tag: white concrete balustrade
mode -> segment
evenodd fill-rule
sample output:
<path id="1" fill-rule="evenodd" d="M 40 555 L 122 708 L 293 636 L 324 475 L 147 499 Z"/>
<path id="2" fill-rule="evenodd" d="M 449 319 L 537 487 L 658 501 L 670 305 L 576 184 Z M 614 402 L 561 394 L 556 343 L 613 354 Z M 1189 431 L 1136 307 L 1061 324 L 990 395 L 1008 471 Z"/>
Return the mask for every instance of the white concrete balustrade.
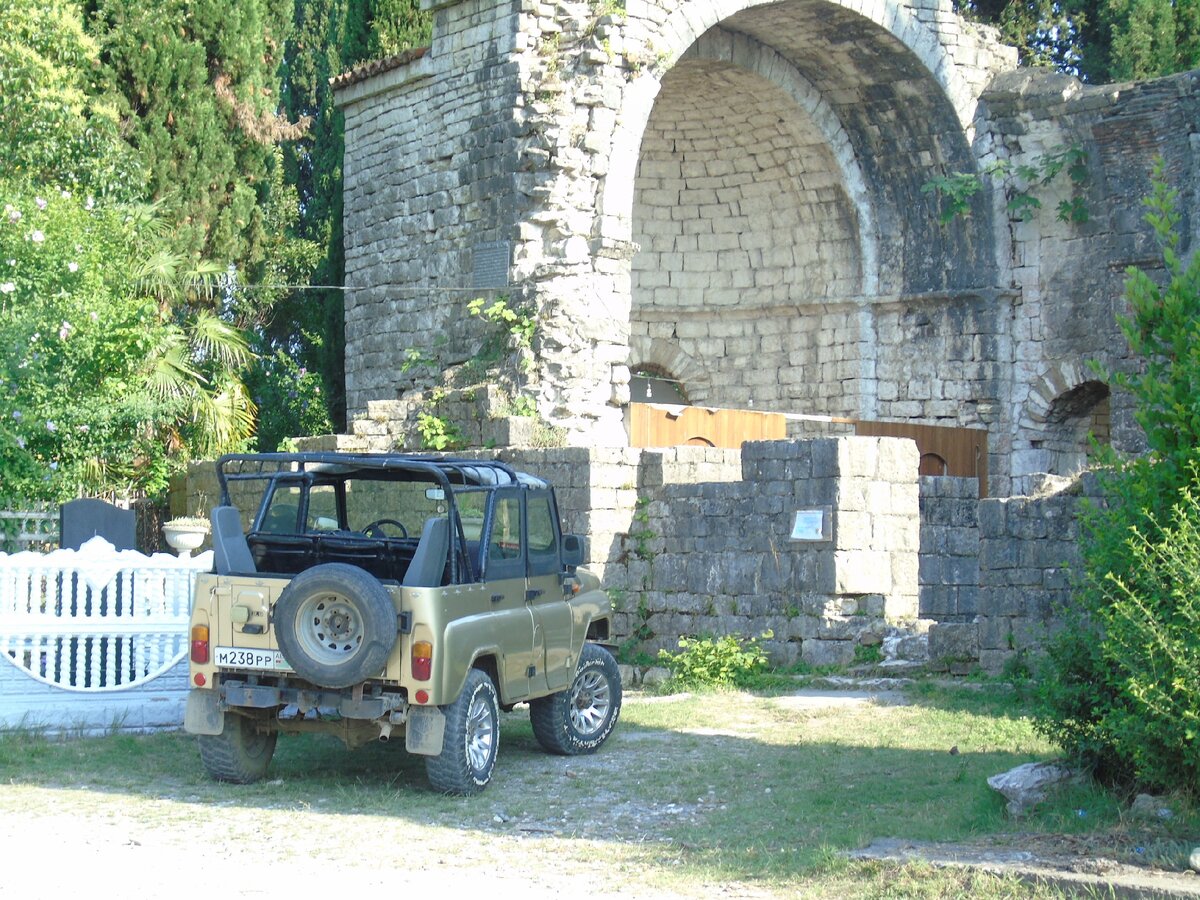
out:
<path id="1" fill-rule="evenodd" d="M 59 549 L 47 554 L 27 552 L 0 555 L 0 730 L 22 727 L 86 733 L 114 730 L 147 730 L 180 726 L 187 685 L 188 618 L 195 573 L 211 569 L 211 553 L 184 560 L 165 554 L 146 555 L 133 551 L 116 551 L 102 538 L 94 538 L 77 551 Z"/>

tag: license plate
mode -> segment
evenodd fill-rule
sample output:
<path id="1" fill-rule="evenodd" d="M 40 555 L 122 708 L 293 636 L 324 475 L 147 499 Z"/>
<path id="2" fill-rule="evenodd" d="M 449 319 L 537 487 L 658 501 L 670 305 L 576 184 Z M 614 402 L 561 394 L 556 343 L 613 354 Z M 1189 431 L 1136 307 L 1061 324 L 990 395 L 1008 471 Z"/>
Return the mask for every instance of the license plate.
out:
<path id="1" fill-rule="evenodd" d="M 214 660 L 216 667 L 243 668 L 290 671 L 291 667 L 286 663 L 280 651 L 274 650 L 246 648 L 216 647 Z"/>

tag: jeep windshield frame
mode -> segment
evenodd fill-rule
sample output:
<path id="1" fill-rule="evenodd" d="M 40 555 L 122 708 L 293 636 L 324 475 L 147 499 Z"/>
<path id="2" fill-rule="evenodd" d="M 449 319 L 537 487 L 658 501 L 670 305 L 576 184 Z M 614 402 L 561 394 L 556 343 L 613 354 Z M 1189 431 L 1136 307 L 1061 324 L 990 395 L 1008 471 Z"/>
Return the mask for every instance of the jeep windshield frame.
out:
<path id="1" fill-rule="evenodd" d="M 456 488 L 472 493 L 479 491 L 490 493 L 501 487 L 549 489 L 550 485 L 543 480 L 518 471 L 501 461 L 401 454 L 359 454 L 308 452 L 286 453 L 225 454 L 216 461 L 216 469 L 222 505 L 232 506 L 231 486 L 241 482 L 263 482 L 251 524 L 251 533 L 263 531 L 264 521 L 276 490 L 282 486 L 302 486 L 304 499 L 296 518 L 306 517 L 309 489 L 315 484 L 343 484 L 353 478 L 381 481 L 400 481 L 424 483 L 442 490 L 448 518 L 453 527 L 455 551 L 449 554 L 450 582 L 456 584 L 476 582 L 482 575 L 468 550 L 468 541 L 456 499 Z M 339 526 L 345 522 L 345 491 L 339 487 L 338 512 Z M 481 525 L 484 534 L 491 528 L 491 502 L 484 505 L 488 511 Z"/>

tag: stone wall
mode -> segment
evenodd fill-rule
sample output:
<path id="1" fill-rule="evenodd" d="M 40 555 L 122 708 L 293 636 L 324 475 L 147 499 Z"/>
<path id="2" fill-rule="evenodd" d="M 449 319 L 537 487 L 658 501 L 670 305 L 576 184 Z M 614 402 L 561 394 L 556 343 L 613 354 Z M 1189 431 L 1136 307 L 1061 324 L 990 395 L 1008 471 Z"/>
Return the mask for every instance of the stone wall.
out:
<path id="1" fill-rule="evenodd" d="M 1127 451 L 1142 446 L 1127 395 L 1110 393 L 1087 366 L 1092 358 L 1118 371 L 1131 365 L 1115 324 L 1126 266 L 1160 269 L 1140 203 L 1154 156 L 1160 153 L 1187 210 L 1195 207 L 1200 166 L 1191 135 L 1200 107 L 1195 73 L 1137 85 L 1085 86 L 1066 76 L 1015 68 L 1015 52 L 953 14 L 950 0 L 630 0 L 616 16 L 582 0 L 425 0 L 437 12 L 432 47 L 351 72 L 335 81 L 346 120 L 347 388 L 351 413 L 375 417 L 444 367 L 471 358 L 483 340 L 464 308 L 476 294 L 506 293 L 538 315 L 537 367 L 526 389 L 541 415 L 582 446 L 626 444 L 620 417 L 632 369 L 647 368 L 676 379 L 692 402 L 800 413 L 988 428 L 990 495 L 1023 493 L 1036 473 L 1073 474 L 1087 462 L 1089 431 Z M 1066 146 L 1086 151 L 1086 183 L 1075 189 L 1065 173 L 1032 190 L 1042 209 L 1025 219 L 1006 204 L 1030 187 L 1019 178 L 986 178 L 966 217 L 939 225 L 939 199 L 922 189 L 936 176 L 1037 163 Z M 1087 222 L 1062 223 L 1054 208 L 1076 198 L 1088 209 Z M 406 365 L 412 350 L 433 361 L 424 374 Z M 1187 213 L 1185 250 L 1200 225 Z"/>
<path id="2" fill-rule="evenodd" d="M 920 477 L 921 546 L 920 565 L 920 617 L 942 623 L 971 624 L 979 611 L 979 578 L 978 482 L 975 478 Z"/>
<path id="3" fill-rule="evenodd" d="M 980 614 L 978 618 L 979 664 L 985 672 L 1000 673 L 1008 661 L 1022 654 L 1036 653 L 1061 620 L 1060 612 L 1070 606 L 1072 569 L 1080 562 L 1078 546 L 1080 505 L 1085 497 L 1099 497 L 1093 476 L 1085 476 L 1065 490 L 1038 497 L 1020 497 L 982 500 L 979 505 L 980 579 Z"/>
<path id="4" fill-rule="evenodd" d="M 972 169 L 977 98 L 991 77 L 1016 59 L 987 32 L 961 22 L 947 0 L 834 0 L 817 4 L 714 0 L 630 2 L 622 15 L 600 15 L 589 2 L 437 2 L 433 45 L 426 54 L 377 64 L 338 80 L 338 99 L 346 115 L 347 379 L 351 412 L 393 399 L 412 386 L 402 362 L 410 348 L 435 356 L 444 365 L 468 357 L 479 340 L 453 318 L 473 291 L 504 290 L 536 308 L 540 323 L 533 394 L 543 415 L 586 445 L 626 443 L 620 420 L 631 367 L 662 365 L 696 401 L 795 412 L 983 424 L 1004 393 L 973 339 L 996 334 L 1005 312 L 988 202 L 977 202 L 971 219 L 952 229 L 938 227 L 921 185 L 945 169 Z M 931 352 L 885 368 L 876 347 L 902 349 L 917 334 Z"/>
<path id="5" fill-rule="evenodd" d="M 502 451 L 500 457 L 554 481 L 559 492 L 565 527 L 589 534 L 591 561 L 618 608 L 617 637 L 648 653 L 674 648 L 680 635 L 773 633 L 765 643 L 777 663 L 804 661 L 817 665 L 850 663 L 859 644 L 879 644 L 893 623 L 917 619 L 918 495 L 915 446 L 907 440 L 853 437 L 806 441 L 746 443 L 741 452 L 687 447 L 664 450 L 586 450 Z M 823 510 L 829 515 L 829 540 L 810 543 L 790 540 L 796 510 Z"/>
<path id="6" fill-rule="evenodd" d="M 1088 459 L 1088 432 L 1093 430 L 1128 452 L 1141 450 L 1145 443 L 1133 416 L 1129 394 L 1109 392 L 1089 368 L 1093 359 L 1109 370 L 1126 370 L 1134 364 L 1114 320 L 1124 309 L 1123 286 L 1129 266 L 1158 276 L 1163 266 L 1140 200 L 1148 195 L 1154 157 L 1162 156 L 1168 181 L 1179 190 L 1185 228 L 1180 249 L 1185 254 L 1193 247 L 1198 225 L 1195 215 L 1200 168 L 1193 134 L 1200 109 L 1200 76 L 1194 72 L 1144 83 L 1086 86 L 1068 77 L 1031 69 L 998 76 L 981 100 L 993 153 L 982 161 L 1001 158 L 1015 164 L 1036 164 L 1046 153 L 1074 146 L 1086 152 L 1085 182 L 1075 189 L 1065 174 L 1035 192 L 1043 208 L 1031 221 L 1010 220 L 1015 296 L 1011 328 L 1013 389 L 1009 408 L 1000 418 L 1013 424 L 992 434 L 996 451 L 1012 459 L 1012 494 L 1027 491 L 1038 472 L 1067 476 L 1079 471 Z M 1057 204 L 1076 197 L 1085 204 L 1087 222 L 1060 222 L 1053 213 Z M 1026 186 L 1018 180 L 1008 185 L 1009 193 Z"/>
<path id="7" fill-rule="evenodd" d="M 934 668 L 999 674 L 1010 659 L 1039 652 L 1071 598 L 1071 567 L 1077 565 L 1080 502 L 1099 497 L 1094 478 L 1039 480 L 1037 496 L 978 500 L 976 479 L 915 476 L 917 461 L 913 442 L 893 438 L 830 437 L 745 444 L 742 451 L 695 447 L 642 450 L 615 448 L 506 449 L 479 453 L 548 479 L 556 488 L 565 530 L 589 537 L 589 566 L 599 575 L 617 610 L 616 639 L 649 653 L 674 648 L 680 635 L 773 633 L 766 645 L 778 663 L 846 664 L 854 659 L 856 646 L 877 644 L 887 636 L 928 634 L 928 655 Z M 796 510 L 829 510 L 829 540 L 809 543 L 789 540 Z M 217 498 L 212 464 L 196 464 L 189 470 L 188 487 L 194 509 Z M 255 504 L 244 495 L 239 503 L 247 514 Z"/>

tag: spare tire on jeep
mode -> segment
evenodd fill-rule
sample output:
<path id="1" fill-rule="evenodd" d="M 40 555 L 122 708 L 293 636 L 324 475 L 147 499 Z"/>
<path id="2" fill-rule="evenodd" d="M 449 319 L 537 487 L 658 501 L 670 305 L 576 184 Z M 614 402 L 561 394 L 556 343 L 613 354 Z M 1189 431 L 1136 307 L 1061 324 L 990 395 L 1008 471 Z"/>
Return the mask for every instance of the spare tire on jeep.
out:
<path id="1" fill-rule="evenodd" d="M 385 665 L 397 637 L 397 614 L 389 593 L 375 577 L 361 568 L 343 563 L 328 563 L 308 569 L 296 575 L 281 593 L 273 612 L 274 628 L 280 651 L 296 674 L 318 686 L 330 688 L 349 687 L 379 674 Z"/>

